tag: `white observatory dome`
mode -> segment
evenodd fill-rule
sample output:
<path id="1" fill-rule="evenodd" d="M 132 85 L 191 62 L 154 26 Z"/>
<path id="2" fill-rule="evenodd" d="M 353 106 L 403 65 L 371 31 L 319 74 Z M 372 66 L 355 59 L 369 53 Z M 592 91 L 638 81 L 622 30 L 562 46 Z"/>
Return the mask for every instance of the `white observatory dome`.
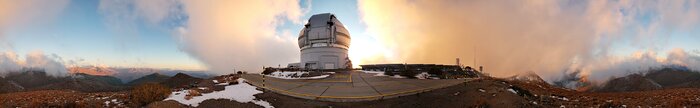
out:
<path id="1" fill-rule="evenodd" d="M 348 57 L 348 51 L 350 44 L 350 36 L 348 31 L 338 19 L 333 14 L 327 13 L 312 15 L 301 31 L 298 40 L 301 51 L 301 60 L 300 67 L 308 69 L 341 69 L 352 68 L 352 64 Z"/>

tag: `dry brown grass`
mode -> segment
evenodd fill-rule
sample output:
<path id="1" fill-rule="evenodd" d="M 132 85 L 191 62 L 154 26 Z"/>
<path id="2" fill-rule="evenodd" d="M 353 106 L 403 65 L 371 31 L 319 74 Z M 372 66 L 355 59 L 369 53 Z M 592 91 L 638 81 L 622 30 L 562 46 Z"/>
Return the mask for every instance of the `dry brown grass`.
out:
<path id="1" fill-rule="evenodd" d="M 191 90 L 188 90 L 188 93 L 185 97 L 186 100 L 189 100 L 196 96 L 201 96 L 201 93 L 197 90 L 193 89 L 189 89 Z"/>
<path id="2" fill-rule="evenodd" d="M 130 94 L 131 99 L 133 103 L 139 106 L 147 105 L 148 104 L 156 101 L 160 101 L 166 98 L 170 95 L 171 91 L 170 89 L 162 85 L 155 83 L 146 83 L 133 88 Z"/>

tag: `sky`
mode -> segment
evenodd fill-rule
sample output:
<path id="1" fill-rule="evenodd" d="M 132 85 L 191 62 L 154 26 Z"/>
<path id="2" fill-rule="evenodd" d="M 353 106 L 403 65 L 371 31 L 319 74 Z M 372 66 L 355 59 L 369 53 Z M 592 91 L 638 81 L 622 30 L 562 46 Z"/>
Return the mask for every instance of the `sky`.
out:
<path id="1" fill-rule="evenodd" d="M 36 51 L 40 51 L 58 55 L 67 61 L 75 61 L 75 63 L 66 64 L 71 66 L 96 65 L 100 65 L 122 67 L 137 67 L 183 69 L 206 70 L 206 66 L 197 60 L 189 56 L 178 48 L 178 40 L 173 38 L 174 33 L 166 29 L 173 28 L 173 25 L 150 25 L 142 21 L 137 22 L 130 26 L 133 31 L 126 31 L 131 33 L 123 33 L 125 31 L 115 27 L 108 21 L 112 20 L 109 15 L 102 14 L 99 8 L 100 2 L 106 1 L 84 0 L 73 0 L 68 2 L 61 12 L 49 19 L 41 19 L 52 21 L 39 24 L 31 25 L 27 28 L 4 30 L 3 35 L 7 36 L 3 39 L 12 44 L 3 47 L 4 50 L 14 52 L 21 55 Z M 343 19 L 343 22 L 352 34 L 361 34 L 365 31 L 359 19 L 356 6 L 357 2 L 348 0 L 344 1 L 299 1 L 297 4 L 305 8 L 309 8 L 301 18 L 307 19 L 315 13 L 332 13 Z M 271 29 L 277 32 L 288 32 L 294 34 L 287 38 L 295 38 L 299 31 L 303 28 L 303 24 L 293 22 L 288 20 L 278 25 L 277 30 Z M 274 64 L 264 64 L 268 66 L 285 65 L 294 61 L 282 60 Z M 352 38 L 359 39 L 371 40 L 371 37 L 358 35 Z M 293 54 L 298 52 L 288 52 Z"/>
<path id="2" fill-rule="evenodd" d="M 4 32 L 5 38 L 13 46 L 4 48 L 9 51 L 13 51 L 21 55 L 35 51 L 42 51 L 45 53 L 52 53 L 60 56 L 65 60 L 73 60 L 77 63 L 68 65 L 102 65 L 124 67 L 137 67 L 197 69 L 202 69 L 201 64 L 177 49 L 177 45 L 174 39 L 170 38 L 171 33 L 166 30 L 139 23 L 135 27 L 137 33 L 131 34 L 119 33 L 122 31 L 114 30 L 106 21 L 106 16 L 100 14 L 98 8 L 99 1 L 93 0 L 75 0 L 68 3 L 63 10 L 51 19 L 41 19 L 43 20 L 52 20 L 44 24 L 34 25 L 16 30 L 8 30 Z M 135 36 L 122 36 L 124 35 L 137 35 Z"/>
<path id="3" fill-rule="evenodd" d="M 692 0 L 657 1 L 647 0 L 584 1 L 568 0 L 515 1 L 505 0 L 480 0 L 466 1 L 444 0 L 277 0 L 246 0 L 224 1 L 202 0 L 57 0 L 48 2 L 37 0 L 0 0 L 0 51 L 7 60 L 0 62 L 0 66 L 33 65 L 26 60 L 31 55 L 42 55 L 46 58 L 66 66 L 98 66 L 160 68 L 194 70 L 208 70 L 214 73 L 226 73 L 235 70 L 260 71 L 262 66 L 276 66 L 299 61 L 299 51 L 296 38 L 308 18 L 314 14 L 325 13 L 334 13 L 349 31 L 352 39 L 349 55 L 354 64 L 415 63 L 455 64 L 455 58 L 459 58 L 465 66 L 485 66 L 485 71 L 495 76 L 508 76 L 526 73 L 536 73 L 547 79 L 553 79 L 562 74 L 579 71 L 593 79 L 603 80 L 611 76 L 619 76 L 646 69 L 669 65 L 681 65 L 700 70 L 700 36 L 700 3 Z M 48 64 L 40 61 L 39 66 Z"/>

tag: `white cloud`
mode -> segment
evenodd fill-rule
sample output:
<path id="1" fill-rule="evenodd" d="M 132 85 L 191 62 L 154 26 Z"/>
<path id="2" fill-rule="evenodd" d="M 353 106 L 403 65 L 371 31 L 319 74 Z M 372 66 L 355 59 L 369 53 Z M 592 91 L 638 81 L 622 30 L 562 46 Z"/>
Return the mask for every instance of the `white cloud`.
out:
<path id="1" fill-rule="evenodd" d="M 231 72 L 235 69 L 256 72 L 261 70 L 263 66 L 273 66 L 298 61 L 299 56 L 295 36 L 288 32 L 278 33 L 278 26 L 287 21 L 301 25 L 300 17 L 307 11 L 299 6 L 299 0 L 268 0 L 238 1 L 182 0 L 129 1 L 102 0 L 100 4 L 100 10 L 107 18 L 107 22 L 118 30 L 122 27 L 126 31 L 134 31 L 136 24 L 142 21 L 157 25 L 172 20 L 186 20 L 176 27 L 165 27 L 172 31 L 173 37 L 177 40 L 181 50 L 202 62 L 212 71 L 220 73 Z"/>
<path id="2" fill-rule="evenodd" d="M 298 46 L 294 37 L 282 36 L 286 33 L 279 33 L 277 28 L 282 22 L 286 20 L 299 22 L 302 12 L 298 0 L 284 0 L 280 1 L 272 0 L 259 0 L 257 1 L 219 1 L 215 2 L 207 1 L 185 1 L 184 6 L 189 18 L 186 29 L 186 32 L 179 37 L 181 44 L 181 49 L 205 63 L 212 71 L 219 72 L 231 72 L 235 69 L 256 72 L 261 70 L 263 66 L 275 66 L 278 64 L 284 64 L 297 61 L 299 57 Z"/>
<path id="3" fill-rule="evenodd" d="M 61 59 L 58 55 L 53 54 L 49 56 L 40 51 L 35 51 L 26 55 L 25 59 L 21 59 L 16 53 L 12 52 L 4 52 L 0 53 L 0 76 L 3 76 L 9 73 L 16 72 L 20 72 L 24 69 L 37 69 L 44 70 L 47 74 L 47 75 L 60 77 L 69 75 L 66 67 Z"/>

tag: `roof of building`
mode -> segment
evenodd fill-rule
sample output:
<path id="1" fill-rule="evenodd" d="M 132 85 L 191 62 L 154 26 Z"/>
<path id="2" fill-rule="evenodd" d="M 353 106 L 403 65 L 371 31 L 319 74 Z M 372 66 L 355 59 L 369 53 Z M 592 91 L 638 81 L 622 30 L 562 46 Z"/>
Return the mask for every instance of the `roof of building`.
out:
<path id="1" fill-rule="evenodd" d="M 318 14 L 311 16 L 312 17 L 308 20 L 308 24 L 311 26 L 309 27 L 313 27 L 326 26 L 327 22 L 331 21 L 331 17 L 334 17 L 334 15 L 330 13 L 321 13 L 323 14 Z"/>
<path id="2" fill-rule="evenodd" d="M 320 14 L 316 14 L 310 17 L 307 24 L 305 24 L 305 27 L 301 30 L 299 35 L 298 40 L 299 47 L 303 50 L 303 49 L 315 46 L 324 47 L 338 47 L 347 49 L 350 45 L 350 35 L 348 31 L 341 22 L 337 19 L 335 15 L 330 13 L 322 13 Z"/>

